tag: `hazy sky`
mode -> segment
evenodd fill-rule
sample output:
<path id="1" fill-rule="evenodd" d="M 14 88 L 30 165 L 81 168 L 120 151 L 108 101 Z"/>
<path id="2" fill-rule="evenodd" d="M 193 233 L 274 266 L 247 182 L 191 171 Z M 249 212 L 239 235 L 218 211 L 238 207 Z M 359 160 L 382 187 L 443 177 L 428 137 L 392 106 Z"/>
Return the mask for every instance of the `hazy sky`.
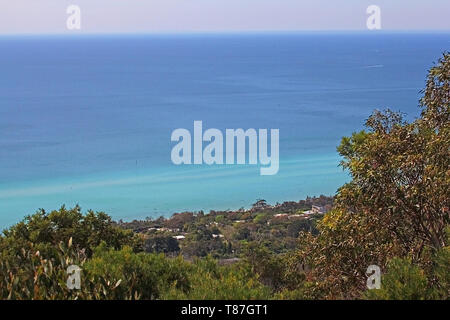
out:
<path id="1" fill-rule="evenodd" d="M 367 17 L 366 8 L 370 5 L 378 5 L 381 9 L 382 30 L 450 30 L 450 0 L 323 0 L 169 0 L 0 0 L 0 34 L 19 33 L 56 33 L 75 32 L 79 33 L 154 32 L 189 32 L 252 31 L 315 30 L 365 30 Z M 67 15 L 66 10 L 70 4 L 78 5 L 81 10 L 81 31 L 68 30 L 66 26 Z"/>

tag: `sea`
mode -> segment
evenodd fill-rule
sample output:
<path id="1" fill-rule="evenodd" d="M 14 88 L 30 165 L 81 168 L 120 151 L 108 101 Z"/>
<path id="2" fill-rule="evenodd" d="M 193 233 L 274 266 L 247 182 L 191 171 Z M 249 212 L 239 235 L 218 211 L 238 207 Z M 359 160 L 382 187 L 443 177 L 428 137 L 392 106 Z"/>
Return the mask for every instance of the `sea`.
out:
<path id="1" fill-rule="evenodd" d="M 350 175 L 339 166 L 341 159 L 336 150 L 342 137 L 363 129 L 365 121 L 375 109 L 390 109 L 405 113 L 406 119 L 413 120 L 420 115 L 419 99 L 426 82 L 427 71 L 450 47 L 450 33 L 409 33 L 369 32 L 331 32 L 200 34 L 44 35 L 9 35 L 0 37 L 0 229 L 14 224 L 41 208 L 47 211 L 79 204 L 83 210 L 105 211 L 115 219 L 131 220 L 167 216 L 184 211 L 234 210 L 249 207 L 258 199 L 264 199 L 269 203 L 300 200 L 308 196 L 335 195 L 339 187 L 350 180 Z M 260 165 L 175 165 L 171 160 L 171 133 L 179 127 L 192 131 L 195 120 L 202 121 L 204 129 L 279 129 L 279 173 L 268 176 L 260 175 Z"/>

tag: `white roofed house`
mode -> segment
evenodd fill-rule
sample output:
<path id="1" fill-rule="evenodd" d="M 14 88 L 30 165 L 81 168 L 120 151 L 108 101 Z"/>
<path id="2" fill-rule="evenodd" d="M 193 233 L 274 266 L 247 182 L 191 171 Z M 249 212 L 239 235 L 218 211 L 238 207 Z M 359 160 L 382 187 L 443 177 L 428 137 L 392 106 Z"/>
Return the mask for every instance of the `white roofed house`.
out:
<path id="1" fill-rule="evenodd" d="M 315 214 L 324 214 L 328 212 L 329 211 L 329 207 L 327 206 L 317 206 L 313 205 L 311 211 Z"/>
<path id="2" fill-rule="evenodd" d="M 308 217 L 317 214 L 323 214 L 327 213 L 330 209 L 330 206 L 319 206 L 313 205 L 311 209 L 312 210 L 308 210 L 303 213 L 303 216 Z"/>

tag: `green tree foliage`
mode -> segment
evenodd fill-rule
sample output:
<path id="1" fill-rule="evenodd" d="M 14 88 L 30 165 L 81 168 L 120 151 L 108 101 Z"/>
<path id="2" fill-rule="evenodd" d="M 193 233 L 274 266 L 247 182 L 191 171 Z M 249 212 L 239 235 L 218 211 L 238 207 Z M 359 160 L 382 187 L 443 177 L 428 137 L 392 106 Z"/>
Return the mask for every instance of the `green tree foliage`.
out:
<path id="1" fill-rule="evenodd" d="M 127 231 L 115 226 L 109 216 L 103 212 L 97 212 L 89 211 L 84 216 L 79 206 L 67 210 L 64 206 L 59 209 L 48 213 L 43 210 L 38 211 L 36 214 L 28 216 L 22 221 L 8 229 L 3 231 L 3 236 L 0 236 L 0 253 L 6 255 L 14 256 L 16 252 L 20 252 L 23 249 L 29 250 L 30 249 L 38 250 L 44 255 L 49 257 L 57 254 L 57 248 L 60 242 L 67 243 L 71 238 L 74 247 L 81 250 L 84 249 L 88 258 L 92 253 L 92 249 L 99 245 L 101 241 L 105 242 L 107 246 L 118 249 L 125 245 L 131 246 L 135 251 L 141 250 L 142 242 L 140 238 L 131 231 Z"/>
<path id="2" fill-rule="evenodd" d="M 229 266 L 219 266 L 216 260 L 210 257 L 203 259 L 197 259 L 192 263 L 184 261 L 181 257 L 175 258 L 168 258 L 161 254 L 135 253 L 131 248 L 126 246 L 119 250 L 110 248 L 103 242 L 93 250 L 92 258 L 87 258 L 83 252 L 73 248 L 71 238 L 68 245 L 59 243 L 57 257 L 48 259 L 42 256 L 39 251 L 29 250 L 22 250 L 20 260 L 14 260 L 16 264 L 0 259 L 0 299 L 96 299 L 111 299 L 115 300 L 146 299 L 264 299 L 270 298 L 270 289 L 259 282 L 257 275 L 253 273 L 248 264 L 240 264 Z M 67 276 L 67 267 L 71 265 L 78 265 L 81 269 L 81 290 L 69 290 L 66 284 Z"/>
<path id="3" fill-rule="evenodd" d="M 186 213 L 182 213 L 174 214 L 170 220 L 165 221 L 165 225 L 169 228 L 176 229 L 180 229 L 181 231 L 185 225 L 186 224 L 193 221 L 194 219 L 194 214 L 190 212 L 184 212 Z"/>
<path id="4" fill-rule="evenodd" d="M 433 298 L 440 299 L 450 299 L 450 247 L 448 246 L 441 250 L 436 253 L 435 262 L 434 266 L 432 271 L 434 276 L 432 284 L 434 289 L 434 294 Z"/>
<path id="5" fill-rule="evenodd" d="M 108 278 L 108 283 L 121 283 L 115 290 L 114 295 L 110 298 L 117 299 L 131 298 L 138 299 L 157 299 L 171 286 L 182 291 L 188 290 L 189 286 L 187 272 L 188 268 L 186 263 L 181 258 L 173 259 L 168 259 L 162 254 L 134 253 L 130 247 L 125 247 L 120 250 L 108 249 L 104 242 L 94 252 L 93 257 L 86 262 L 83 267 L 87 277 L 96 283 L 96 279 Z"/>
<path id="6" fill-rule="evenodd" d="M 247 300 L 268 299 L 270 296 L 270 289 L 266 287 L 258 280 L 258 276 L 253 273 L 251 268 L 246 264 L 238 264 L 230 266 L 219 266 L 216 260 L 210 257 L 203 259 L 196 259 L 189 269 L 189 280 L 191 284 L 189 291 L 182 291 L 173 287 L 162 297 L 165 299 L 177 299 L 182 300 L 186 299 L 201 300 Z"/>
<path id="7" fill-rule="evenodd" d="M 424 271 L 419 266 L 412 264 L 409 259 L 393 258 L 388 264 L 387 274 L 382 277 L 382 284 L 380 289 L 367 290 L 365 297 L 369 299 L 386 300 L 423 300 L 432 297 L 432 293 L 429 287 L 427 277 Z"/>
<path id="8" fill-rule="evenodd" d="M 245 227 L 238 227 L 236 231 L 233 236 L 235 240 L 246 240 L 250 238 L 251 232 L 247 226 L 243 226 Z"/>
<path id="9" fill-rule="evenodd" d="M 158 235 L 149 238 L 145 240 L 144 245 L 145 252 L 164 253 L 176 253 L 180 251 L 180 249 L 178 241 L 171 236 L 163 235 Z"/>
<path id="10" fill-rule="evenodd" d="M 274 254 L 269 248 L 269 244 L 265 245 L 256 243 L 250 243 L 244 250 L 245 262 L 250 266 L 252 271 L 257 274 L 260 281 L 266 286 L 272 289 L 273 292 L 278 292 L 284 289 L 294 289 L 304 281 L 304 273 L 299 270 L 288 269 L 289 261 L 292 257 L 287 254 Z"/>
<path id="11" fill-rule="evenodd" d="M 353 299 L 359 297 L 366 287 L 366 271 L 368 266 L 373 264 L 384 266 L 388 258 L 402 253 L 395 244 L 387 231 L 377 229 L 377 223 L 362 215 L 335 209 L 329 213 L 318 223 L 319 235 L 316 237 L 309 233 L 301 233 L 299 238 L 300 242 L 297 261 L 293 261 L 290 267 L 293 271 L 299 268 L 310 269 L 307 273 L 307 280 L 314 283 L 314 286 L 309 286 L 307 295 L 318 298 L 343 299 Z"/>
<path id="12" fill-rule="evenodd" d="M 29 250 L 22 249 L 18 255 L 17 259 L 8 260 L 6 259 L 0 259 L 0 299 L 28 300 L 32 299 L 34 300 L 51 299 L 55 300 L 68 299 L 131 299 L 134 297 L 121 295 L 117 293 L 117 289 L 122 281 L 113 282 L 103 275 L 89 275 L 83 270 L 81 280 L 81 290 L 70 290 L 67 286 L 67 282 L 68 277 L 67 270 L 68 266 L 75 265 L 84 268 L 87 259 L 84 252 L 76 249 L 72 246 L 72 239 L 69 239 L 67 244 L 61 242 L 56 248 L 57 252 L 56 257 L 47 258 L 33 248 Z M 133 277 L 133 275 L 128 275 L 128 278 Z"/>
<path id="13" fill-rule="evenodd" d="M 253 220 L 254 223 L 260 224 L 267 223 L 268 219 L 269 221 L 270 216 L 268 214 L 260 213 L 261 214 L 257 214 Z"/>
<path id="14" fill-rule="evenodd" d="M 296 238 L 298 237 L 300 232 L 310 232 L 314 234 L 316 234 L 317 233 L 316 224 L 315 220 L 303 219 L 299 220 L 295 220 L 289 223 L 288 227 L 287 228 L 287 232 L 288 236 Z"/>

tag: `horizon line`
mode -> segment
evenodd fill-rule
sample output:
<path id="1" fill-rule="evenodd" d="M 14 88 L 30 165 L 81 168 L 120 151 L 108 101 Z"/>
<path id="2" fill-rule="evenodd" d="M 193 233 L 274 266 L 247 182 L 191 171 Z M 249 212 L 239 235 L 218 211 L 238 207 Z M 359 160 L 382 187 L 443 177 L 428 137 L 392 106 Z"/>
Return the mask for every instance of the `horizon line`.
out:
<path id="1" fill-rule="evenodd" d="M 152 31 L 134 32 L 126 31 L 122 32 L 118 31 L 110 32 L 85 32 L 81 30 L 69 30 L 62 32 L 47 32 L 29 33 L 25 32 L 9 33 L 0 33 L 0 37 L 29 36 L 118 36 L 134 36 L 157 35 L 232 35 L 245 34 L 249 35 L 258 34 L 262 35 L 267 34 L 321 34 L 347 34 L 351 33 L 378 34 L 388 33 L 392 34 L 399 33 L 417 34 L 421 33 L 434 34 L 450 34 L 450 29 L 412 29 L 408 30 L 402 29 L 385 29 L 379 30 L 357 29 L 341 29 L 335 30 L 331 29 L 327 30 L 318 29 L 310 30 L 248 30 L 200 31 Z"/>

